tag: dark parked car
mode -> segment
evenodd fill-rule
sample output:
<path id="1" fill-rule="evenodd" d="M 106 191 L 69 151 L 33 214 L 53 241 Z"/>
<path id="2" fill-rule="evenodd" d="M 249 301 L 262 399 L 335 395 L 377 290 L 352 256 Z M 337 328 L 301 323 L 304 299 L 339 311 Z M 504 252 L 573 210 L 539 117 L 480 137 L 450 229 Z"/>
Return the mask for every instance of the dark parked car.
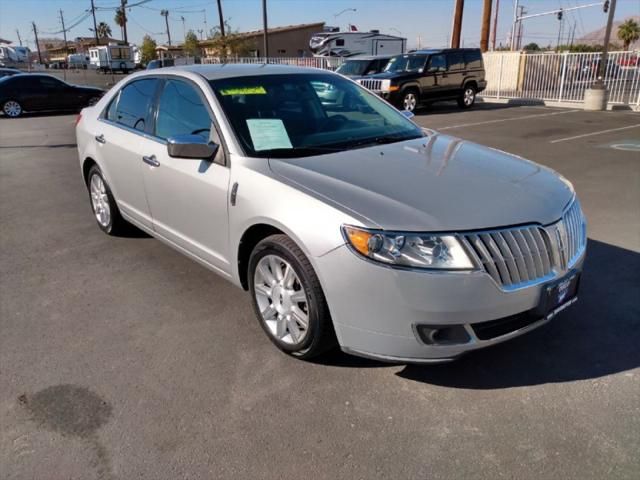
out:
<path id="1" fill-rule="evenodd" d="M 25 112 L 38 111 L 77 110 L 96 103 L 105 92 L 98 88 L 78 86 L 69 84 L 51 75 L 39 74 L 18 74 L 0 79 L 0 107 L 6 116 L 14 118 Z"/>
<path id="2" fill-rule="evenodd" d="M 4 68 L 0 68 L 0 78 L 6 77 L 7 76 L 11 76 L 22 73 L 22 71 L 13 68 L 3 67 Z"/>
<path id="3" fill-rule="evenodd" d="M 163 59 L 165 60 L 159 59 L 153 60 L 148 63 L 146 69 L 148 70 L 166 67 L 173 67 L 175 63 L 174 59 L 170 58 L 168 59 Z"/>
<path id="4" fill-rule="evenodd" d="M 396 56 L 390 59 L 383 72 L 358 81 L 364 86 L 376 92 L 400 109 L 413 111 L 420 105 L 445 100 L 457 100 L 460 108 L 470 108 L 475 103 L 476 94 L 486 89 L 485 71 L 481 51 L 477 49 L 439 49 L 437 50 L 422 50 Z"/>
<path id="5" fill-rule="evenodd" d="M 361 56 L 350 58 L 340 65 L 336 71 L 336 72 L 345 76 L 353 78 L 376 74 L 382 72 L 392 57 L 392 55 L 388 55 L 384 56 Z"/>

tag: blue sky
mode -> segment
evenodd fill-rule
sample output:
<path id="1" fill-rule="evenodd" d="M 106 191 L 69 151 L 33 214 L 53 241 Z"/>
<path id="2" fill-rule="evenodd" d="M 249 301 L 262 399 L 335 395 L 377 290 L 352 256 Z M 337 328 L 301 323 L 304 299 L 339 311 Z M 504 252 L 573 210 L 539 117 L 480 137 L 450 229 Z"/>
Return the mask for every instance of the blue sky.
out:
<path id="1" fill-rule="evenodd" d="M 322 21 L 345 28 L 350 22 L 362 30 L 379 29 L 384 33 L 401 34 L 408 38 L 409 47 L 422 46 L 445 46 L 450 35 L 453 0 L 268 0 L 269 25 L 275 26 Z M 160 43 L 166 43 L 164 19 L 160 14 L 160 9 L 168 9 L 170 29 L 173 43 L 183 39 L 183 16 L 186 29 L 205 29 L 205 14 L 208 28 L 217 24 L 216 0 L 151 0 L 130 10 L 128 28 L 129 40 L 139 44 L 144 33 L 150 33 Z M 20 30 L 23 41 L 33 48 L 33 34 L 30 21 L 35 21 L 42 37 L 63 37 L 46 33 L 60 31 L 58 10 L 63 9 L 66 26 L 71 25 L 74 19 L 80 19 L 90 6 L 90 0 L 0 0 L 0 38 L 17 40 L 16 28 Z M 242 31 L 260 29 L 262 24 L 261 0 L 223 0 L 224 15 L 234 28 Z M 558 32 L 558 21 L 553 15 L 529 20 L 525 24 L 525 42 L 534 41 L 542 45 L 555 44 Z M 565 14 L 568 24 L 576 24 L 576 37 L 605 25 L 606 17 L 599 6 Z M 482 0 L 466 0 L 462 37 L 465 46 L 478 46 Z M 521 0 L 529 13 L 539 12 L 594 2 L 594 0 Z M 499 42 L 506 43 L 513 13 L 513 0 L 500 0 L 500 13 L 497 38 Z M 114 11 L 107 9 L 119 5 L 119 0 L 95 0 L 97 20 L 109 23 L 116 38 L 120 38 L 120 31 L 113 21 Z M 634 15 L 640 15 L 640 0 L 618 0 L 616 19 L 622 19 Z M 91 16 L 70 30 L 69 38 L 91 35 L 92 20 Z M 348 11 L 335 18 L 335 13 L 354 7 L 356 12 Z M 137 3 L 141 0 L 129 0 L 129 4 Z"/>

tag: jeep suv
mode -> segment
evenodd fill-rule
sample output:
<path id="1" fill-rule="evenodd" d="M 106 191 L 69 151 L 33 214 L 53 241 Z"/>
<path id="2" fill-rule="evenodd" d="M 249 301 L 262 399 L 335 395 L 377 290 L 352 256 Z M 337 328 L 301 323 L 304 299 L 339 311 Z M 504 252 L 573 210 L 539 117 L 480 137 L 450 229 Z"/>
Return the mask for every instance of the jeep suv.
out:
<path id="1" fill-rule="evenodd" d="M 480 49 L 440 49 L 436 50 L 421 50 L 392 57 L 383 72 L 357 80 L 364 86 L 377 93 L 400 109 L 412 111 L 422 104 L 426 104 L 444 100 L 456 100 L 461 108 L 469 108 L 473 106 L 477 94 L 486 88 L 485 72 Z"/>

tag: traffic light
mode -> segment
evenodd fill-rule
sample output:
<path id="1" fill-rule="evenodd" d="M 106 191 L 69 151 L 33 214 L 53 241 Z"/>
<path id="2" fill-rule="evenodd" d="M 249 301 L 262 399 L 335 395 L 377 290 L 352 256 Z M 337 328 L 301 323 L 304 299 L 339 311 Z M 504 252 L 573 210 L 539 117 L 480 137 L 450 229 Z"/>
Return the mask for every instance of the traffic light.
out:
<path id="1" fill-rule="evenodd" d="M 562 20 L 563 16 L 563 11 L 564 10 L 560 9 L 557 14 L 557 18 L 560 22 Z"/>
<path id="2" fill-rule="evenodd" d="M 609 0 L 605 0 L 603 4 L 603 9 L 604 13 L 607 13 L 609 9 L 610 2 Z"/>

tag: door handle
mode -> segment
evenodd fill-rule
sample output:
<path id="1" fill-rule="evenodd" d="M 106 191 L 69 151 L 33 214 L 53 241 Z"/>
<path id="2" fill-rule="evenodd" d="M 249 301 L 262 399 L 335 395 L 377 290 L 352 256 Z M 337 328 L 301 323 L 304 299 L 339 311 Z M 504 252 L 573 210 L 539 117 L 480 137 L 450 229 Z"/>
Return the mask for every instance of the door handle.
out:
<path id="1" fill-rule="evenodd" d="M 155 155 L 150 155 L 152 156 L 144 156 L 142 157 L 143 161 L 149 165 L 154 167 L 158 167 L 160 166 L 160 162 L 156 159 Z"/>
<path id="2" fill-rule="evenodd" d="M 105 144 L 106 142 L 105 138 L 103 134 L 102 134 L 95 136 L 95 139 L 98 143 Z"/>

